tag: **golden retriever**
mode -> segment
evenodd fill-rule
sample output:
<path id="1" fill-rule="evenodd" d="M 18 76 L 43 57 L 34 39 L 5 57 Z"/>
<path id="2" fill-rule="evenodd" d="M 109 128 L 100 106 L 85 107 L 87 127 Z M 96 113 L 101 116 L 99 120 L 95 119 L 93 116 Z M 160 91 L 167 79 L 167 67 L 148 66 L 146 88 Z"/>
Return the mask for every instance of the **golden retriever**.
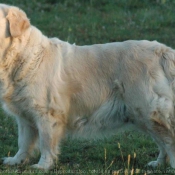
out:
<path id="1" fill-rule="evenodd" d="M 151 136 L 155 141 L 159 147 L 160 153 L 156 161 L 151 162 L 148 164 L 154 167 L 165 162 L 166 156 L 169 156 L 171 166 L 175 169 L 175 119 L 174 115 L 175 73 L 175 51 L 168 47 L 155 41 L 152 42 L 144 40 L 138 41 L 130 41 L 91 45 L 92 46 L 79 46 L 73 45 L 55 38 L 49 38 L 43 35 L 40 30 L 30 24 L 29 20 L 24 12 L 16 7 L 0 4 L 0 97 L 3 108 L 7 113 L 16 118 L 19 136 L 18 141 L 19 150 L 14 157 L 9 157 L 3 158 L 3 163 L 10 165 L 19 164 L 28 160 L 38 140 L 41 154 L 39 162 L 31 167 L 49 170 L 54 164 L 54 159 L 57 158 L 59 144 L 61 139 L 68 134 L 74 137 L 91 138 L 107 136 L 114 133 L 124 126 L 131 125 L 138 129 L 143 131 Z"/>

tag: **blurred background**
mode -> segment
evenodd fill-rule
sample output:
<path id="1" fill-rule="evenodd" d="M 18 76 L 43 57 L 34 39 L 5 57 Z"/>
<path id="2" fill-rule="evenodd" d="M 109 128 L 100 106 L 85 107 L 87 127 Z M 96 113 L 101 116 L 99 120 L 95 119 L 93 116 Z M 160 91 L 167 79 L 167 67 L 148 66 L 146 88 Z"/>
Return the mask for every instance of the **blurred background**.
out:
<path id="1" fill-rule="evenodd" d="M 175 37 L 174 33 L 175 21 L 175 0 L 99 0 L 39 0 L 1 0 L 1 2 L 18 6 L 24 10 L 25 10 L 33 25 L 37 26 L 46 35 L 50 37 L 55 36 L 63 40 L 79 45 L 112 42 L 133 39 L 142 40 L 140 39 L 155 40 L 164 43 L 173 47 L 175 47 Z"/>

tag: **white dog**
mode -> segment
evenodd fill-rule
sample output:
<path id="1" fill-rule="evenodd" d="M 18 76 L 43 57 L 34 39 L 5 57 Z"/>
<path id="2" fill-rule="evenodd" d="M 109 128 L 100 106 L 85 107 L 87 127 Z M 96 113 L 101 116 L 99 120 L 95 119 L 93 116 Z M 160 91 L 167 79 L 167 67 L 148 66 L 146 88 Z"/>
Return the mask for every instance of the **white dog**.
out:
<path id="1" fill-rule="evenodd" d="M 4 164 L 12 165 L 20 163 L 27 160 L 35 147 L 35 142 L 39 139 L 41 156 L 39 163 L 32 166 L 38 168 L 48 169 L 52 167 L 57 156 L 60 140 L 68 133 L 74 136 L 88 138 L 99 137 L 115 133 L 125 125 L 130 124 L 152 136 L 160 149 L 160 153 L 156 161 L 149 162 L 149 165 L 156 166 L 164 163 L 167 155 L 169 156 L 171 166 L 175 169 L 175 131 L 174 100 L 175 88 L 175 51 L 168 47 L 155 41 L 154 42 L 144 41 L 131 41 L 92 45 L 93 46 L 76 46 L 60 40 L 56 38 L 48 38 L 42 34 L 39 30 L 30 24 L 29 20 L 24 12 L 18 8 L 0 4 L 0 96 L 3 108 L 6 112 L 15 117 L 18 125 L 18 132 L 19 136 L 18 140 L 19 150 L 14 157 L 8 157 L 4 158 Z"/>

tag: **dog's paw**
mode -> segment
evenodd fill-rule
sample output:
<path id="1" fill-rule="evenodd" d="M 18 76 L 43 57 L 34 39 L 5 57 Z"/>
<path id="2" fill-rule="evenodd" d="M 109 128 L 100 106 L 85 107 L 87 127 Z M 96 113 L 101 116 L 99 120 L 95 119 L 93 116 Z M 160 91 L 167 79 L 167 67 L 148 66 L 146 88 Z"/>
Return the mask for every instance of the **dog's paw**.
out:
<path id="1" fill-rule="evenodd" d="M 29 160 L 27 159 L 24 160 L 15 158 L 16 157 L 5 157 L 1 159 L 3 163 L 3 164 L 8 165 L 13 165 L 24 164 L 28 163 Z"/>
<path id="2" fill-rule="evenodd" d="M 41 156 L 40 160 L 39 160 L 38 164 L 35 164 L 30 167 L 34 169 L 39 169 L 45 171 L 49 170 L 54 166 L 54 162 L 52 158 L 48 156 L 47 157 Z"/>
<path id="3" fill-rule="evenodd" d="M 8 165 L 15 165 L 23 163 L 18 159 L 17 159 L 14 157 L 4 157 L 3 159 L 2 157 L 3 164 Z"/>
<path id="4" fill-rule="evenodd" d="M 49 167 L 38 164 L 33 164 L 35 165 L 29 166 L 33 169 L 36 169 L 37 171 L 37 169 L 41 171 L 45 172 L 49 170 Z"/>
<path id="5" fill-rule="evenodd" d="M 44 169 L 44 167 L 38 164 L 35 164 L 31 166 L 31 168 L 36 169 Z"/>
<path id="6" fill-rule="evenodd" d="M 161 165 L 161 163 L 157 161 L 152 161 L 148 163 L 148 166 L 155 168 Z"/>

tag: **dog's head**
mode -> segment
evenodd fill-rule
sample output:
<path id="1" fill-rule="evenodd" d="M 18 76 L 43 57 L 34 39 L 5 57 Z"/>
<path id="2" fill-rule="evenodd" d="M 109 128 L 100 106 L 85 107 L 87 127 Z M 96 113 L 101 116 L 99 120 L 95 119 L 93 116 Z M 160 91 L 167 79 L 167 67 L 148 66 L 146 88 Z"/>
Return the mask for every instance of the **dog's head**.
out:
<path id="1" fill-rule="evenodd" d="M 5 37 L 13 37 L 15 38 L 21 36 L 25 30 L 27 30 L 30 26 L 30 22 L 26 15 L 23 11 L 16 7 L 6 5 L 2 4 L 0 4 L 0 38 Z"/>

